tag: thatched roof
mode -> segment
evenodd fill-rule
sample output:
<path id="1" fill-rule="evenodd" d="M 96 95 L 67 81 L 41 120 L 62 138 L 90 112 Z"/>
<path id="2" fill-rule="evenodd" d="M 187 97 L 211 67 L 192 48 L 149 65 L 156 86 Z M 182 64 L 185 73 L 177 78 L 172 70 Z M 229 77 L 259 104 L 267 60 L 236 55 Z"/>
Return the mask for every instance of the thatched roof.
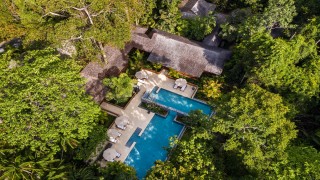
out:
<path id="1" fill-rule="evenodd" d="M 214 4 L 206 2 L 205 0 L 183 0 L 180 5 L 180 9 L 183 14 L 183 17 L 192 17 L 192 14 L 202 16 L 206 16 L 208 15 L 210 11 L 214 11 L 216 7 Z"/>
<path id="2" fill-rule="evenodd" d="M 216 26 L 212 32 L 203 39 L 202 43 L 206 45 L 214 47 L 218 47 L 220 44 L 222 40 L 218 35 L 220 31 L 219 28 L 221 27 L 217 26 Z"/>
<path id="3" fill-rule="evenodd" d="M 122 51 L 124 50 L 120 50 L 120 49 L 108 46 L 105 46 L 104 48 L 106 56 L 107 63 L 108 64 L 104 66 L 104 76 L 116 76 L 120 74 L 126 67 L 128 63 L 127 54 Z"/>
<path id="4" fill-rule="evenodd" d="M 101 103 L 104 98 L 105 94 L 105 89 L 100 79 L 102 79 L 104 76 L 104 69 L 102 64 L 97 62 L 90 62 L 80 73 L 81 76 L 85 78 L 86 78 L 87 82 L 86 81 L 85 89 L 86 93 L 87 93 L 92 96 L 94 101 L 98 103 Z"/>
<path id="5" fill-rule="evenodd" d="M 103 64 L 96 62 L 90 62 L 80 73 L 80 75 L 88 80 L 88 81 L 93 80 L 97 80 L 103 78 L 104 74 L 104 69 Z"/>
<path id="6" fill-rule="evenodd" d="M 170 67 L 179 71 L 183 73 L 188 74 L 195 77 L 200 77 L 204 70 L 205 71 L 219 75 L 222 73 L 224 61 L 229 58 L 231 54 L 230 51 L 225 50 L 220 48 L 209 47 L 199 42 L 191 41 L 187 39 L 182 37 L 157 30 L 153 30 L 152 35 L 152 39 L 154 42 L 154 46 L 149 57 L 148 56 L 148 61 L 155 63 L 160 63 L 167 67 Z"/>
<path id="7" fill-rule="evenodd" d="M 94 101 L 98 103 L 101 103 L 105 97 L 106 89 L 103 85 L 101 80 L 91 80 L 86 83 L 85 88 L 86 93 L 92 96 Z"/>
<path id="8" fill-rule="evenodd" d="M 136 26 L 134 30 L 132 31 L 131 36 L 131 42 L 128 43 L 125 47 L 124 51 L 126 54 L 129 53 L 132 48 L 136 48 L 147 52 L 151 52 L 154 46 L 154 42 L 146 33 L 148 29 L 146 28 Z"/>
<path id="9" fill-rule="evenodd" d="M 107 46 L 105 46 L 104 49 L 106 56 L 106 58 L 107 64 L 106 64 L 102 62 L 90 62 L 80 73 L 82 77 L 84 77 L 89 80 L 93 79 L 94 80 L 102 79 L 106 76 L 116 76 L 120 74 L 120 72 L 124 70 L 128 63 L 127 57 L 125 53 L 119 49 L 113 47 Z"/>

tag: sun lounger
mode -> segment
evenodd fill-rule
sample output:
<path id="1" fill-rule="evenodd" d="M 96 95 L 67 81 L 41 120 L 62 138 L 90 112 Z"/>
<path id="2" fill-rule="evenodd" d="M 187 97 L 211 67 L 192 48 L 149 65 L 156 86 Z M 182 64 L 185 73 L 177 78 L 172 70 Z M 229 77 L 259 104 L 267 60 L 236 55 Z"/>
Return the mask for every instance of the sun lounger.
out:
<path id="1" fill-rule="evenodd" d="M 138 83 L 139 82 L 143 84 L 145 83 L 145 81 L 140 79 L 138 79 Z"/>
<path id="2" fill-rule="evenodd" d="M 116 157 L 118 158 L 122 155 L 120 153 L 117 153 Z"/>
<path id="3" fill-rule="evenodd" d="M 120 126 L 116 125 L 117 128 L 124 130 L 126 129 L 126 126 Z"/>
<path id="4" fill-rule="evenodd" d="M 173 88 L 176 89 L 178 88 L 178 85 L 176 83 Z"/>
<path id="5" fill-rule="evenodd" d="M 181 90 L 182 91 L 184 91 L 187 87 L 187 85 L 186 85 L 182 87 Z"/>
<path id="6" fill-rule="evenodd" d="M 111 138 L 110 136 L 109 141 L 113 143 L 117 143 L 118 141 L 118 140 L 112 137 Z"/>

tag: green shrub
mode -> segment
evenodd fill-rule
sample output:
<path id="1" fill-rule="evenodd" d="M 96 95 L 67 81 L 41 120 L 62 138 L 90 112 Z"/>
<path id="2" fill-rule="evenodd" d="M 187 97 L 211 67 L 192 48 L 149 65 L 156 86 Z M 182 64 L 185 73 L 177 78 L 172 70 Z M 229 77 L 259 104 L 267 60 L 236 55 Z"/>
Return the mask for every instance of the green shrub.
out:
<path id="1" fill-rule="evenodd" d="M 186 19 L 182 20 L 183 25 L 182 28 L 181 35 L 194 40 L 199 40 L 197 41 L 203 40 L 205 36 L 211 33 L 216 24 L 215 18 L 214 16 L 210 14 L 209 16 L 203 17 L 198 17 L 191 19 Z"/>
<path id="2" fill-rule="evenodd" d="M 174 69 L 170 68 L 169 69 L 168 75 L 173 78 L 178 78 L 182 77 L 179 72 Z"/>
<path id="3" fill-rule="evenodd" d="M 117 77 L 107 78 L 103 80 L 103 84 L 108 88 L 106 95 L 106 99 L 109 101 L 114 100 L 118 103 L 122 103 L 128 101 L 129 98 L 132 97 L 133 90 L 133 86 L 135 82 L 135 81 L 130 78 L 127 74 L 123 73 Z"/>
<path id="4" fill-rule="evenodd" d="M 141 108 L 142 107 L 157 114 L 165 116 L 166 115 L 168 111 L 161 107 L 155 104 L 151 103 L 146 103 L 142 102 L 141 104 Z"/>
<path id="5" fill-rule="evenodd" d="M 158 63 L 152 63 L 148 61 L 147 62 L 148 56 L 149 54 L 144 52 L 137 49 L 138 50 L 136 50 L 129 54 L 129 66 L 126 72 L 129 75 L 133 78 L 136 72 L 141 70 L 142 69 L 150 69 L 158 72 L 162 67 L 162 65 Z"/>
<path id="6" fill-rule="evenodd" d="M 74 159 L 79 160 L 86 160 L 95 150 L 98 144 L 107 139 L 107 134 L 106 134 L 108 127 L 106 126 L 98 125 L 88 134 L 88 138 L 84 140 L 82 140 L 78 147 L 75 150 L 76 156 L 75 154 Z"/>

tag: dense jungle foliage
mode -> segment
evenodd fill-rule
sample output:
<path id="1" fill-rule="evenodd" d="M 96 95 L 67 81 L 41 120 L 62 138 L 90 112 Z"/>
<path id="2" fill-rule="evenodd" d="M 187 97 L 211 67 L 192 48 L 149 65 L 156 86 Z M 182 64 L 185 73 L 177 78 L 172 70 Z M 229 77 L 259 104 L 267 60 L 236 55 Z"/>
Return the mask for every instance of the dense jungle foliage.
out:
<path id="1" fill-rule="evenodd" d="M 199 86 L 198 96 L 214 107 L 215 115 L 210 118 L 197 111 L 181 119 L 187 126 L 187 131 L 180 141 L 172 140 L 170 159 L 164 162 L 157 161 L 145 179 L 320 179 L 320 54 L 320 0 L 206 0 L 216 5 L 215 11 L 204 17 L 184 19 L 179 9 L 180 0 L 88 0 L 84 1 L 36 0 L 27 1 L 15 0 L 3 0 L 0 4 L 0 47 L 16 37 L 22 40 L 22 45 L 6 45 L 0 53 L 0 179 L 137 179 L 135 169 L 119 162 L 109 163 L 107 167 L 100 167 L 86 163 L 88 157 L 99 143 L 107 138 L 104 132 L 114 119 L 103 112 L 84 91 L 85 80 L 78 74 L 88 61 L 100 61 L 108 63 L 102 47 L 106 45 L 121 48 L 130 40 L 132 28 L 137 25 L 158 29 L 200 41 L 217 26 L 221 26 L 219 35 L 223 40 L 222 48 L 227 48 L 232 51 L 232 58 L 226 62 L 222 76 L 204 75 L 199 79 L 189 79 Z M 104 83 L 110 90 L 106 97 L 119 103 L 127 101 L 131 97 L 133 86 L 131 77 L 135 71 L 145 66 L 159 71 L 162 65 L 146 62 L 143 52 L 136 51 L 130 56 L 128 74 L 105 79 Z M 226 22 L 217 25 L 216 20 L 221 14 L 226 18 Z M 180 73 L 170 69 L 170 75 L 174 77 L 184 77 Z"/>

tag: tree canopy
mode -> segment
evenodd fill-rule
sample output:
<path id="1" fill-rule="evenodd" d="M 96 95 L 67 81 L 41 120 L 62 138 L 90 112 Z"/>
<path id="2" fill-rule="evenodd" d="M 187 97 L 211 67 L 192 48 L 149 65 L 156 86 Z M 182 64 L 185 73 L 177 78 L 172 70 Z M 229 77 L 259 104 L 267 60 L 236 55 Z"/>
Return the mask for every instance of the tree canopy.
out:
<path id="1" fill-rule="evenodd" d="M 281 39 L 273 39 L 269 34 L 264 33 L 253 35 L 249 40 L 245 40 L 237 46 L 235 58 L 239 64 L 243 64 L 250 82 L 258 81 L 270 89 L 275 89 L 276 91 L 281 93 L 292 102 L 300 102 L 300 106 L 309 101 L 314 97 L 318 97 L 320 88 L 320 58 L 317 52 L 317 46 L 315 40 L 312 38 L 305 37 L 302 35 L 296 35 L 293 39 L 288 41 Z M 310 33 L 309 36 L 313 36 Z"/>
<path id="2" fill-rule="evenodd" d="M 280 162 L 276 164 L 273 172 L 269 174 L 270 179 L 274 178 L 279 179 L 284 179 L 288 178 L 293 179 L 319 179 L 320 177 L 320 154 L 315 148 L 308 146 L 294 146 L 296 145 L 289 147 L 286 152 L 288 153 L 288 158 L 284 161 Z"/>
<path id="3" fill-rule="evenodd" d="M 53 49 L 48 48 L 43 50 L 38 50 L 28 51 L 21 54 L 12 50 L 0 55 L 0 82 L 0 103 L 1 133 L 0 131 L 1 140 L 18 149 L 30 148 L 32 151 L 47 152 L 56 152 L 60 150 L 60 143 L 80 139 L 86 138 L 93 126 L 98 120 L 100 109 L 85 93 L 83 87 L 84 81 L 79 74 L 80 67 L 73 60 L 60 58 Z"/>
<path id="4" fill-rule="evenodd" d="M 9 39 L 13 37 L 24 37 L 24 43 L 36 41 L 47 41 L 51 43 L 56 47 L 62 47 L 65 43 L 69 42 L 78 48 L 78 57 L 84 57 L 92 59 L 96 58 L 95 54 L 99 53 L 104 45 L 108 45 L 123 48 L 126 42 L 130 40 L 130 34 L 132 25 L 137 21 L 144 12 L 145 5 L 143 1 L 130 0 L 120 1 L 105 0 L 99 1 L 95 0 L 83 1 L 64 1 L 56 0 L 50 1 L 46 0 L 36 1 L 26 1 L 12 0 L 14 1 L 4 0 L 0 6 L 2 14 L 0 22 L 2 32 L 0 37 L 0 41 Z"/>
<path id="5" fill-rule="evenodd" d="M 294 123 L 291 122 L 285 117 L 289 110 L 283 103 L 281 96 L 269 92 L 254 84 L 243 89 L 237 90 L 225 96 L 218 104 L 216 109 L 216 113 L 213 130 L 226 136 L 226 141 L 223 148 L 227 151 L 234 151 L 243 158 L 243 163 L 250 169 L 254 171 L 261 171 L 270 169 L 274 160 L 283 158 L 285 150 L 291 139 L 296 138 L 296 132 Z"/>
<path id="6" fill-rule="evenodd" d="M 320 0 L 205 0 L 216 4 L 213 14 L 184 19 L 180 7 L 189 1 L 173 0 L 100 0 L 72 1 L 48 0 L 3 0 L 0 6 L 0 173 L 0 179 L 137 179 L 135 169 L 119 162 L 107 163 L 107 167 L 98 167 L 99 163 L 88 166 L 88 158 L 96 155 L 106 140 L 106 131 L 115 118 L 102 113 L 99 108 L 84 92 L 84 80 L 78 74 L 85 62 L 101 58 L 107 65 L 108 61 L 104 48 L 106 45 L 122 49 L 130 39 L 131 28 L 136 25 L 158 29 L 194 40 L 200 41 L 215 28 L 220 34 L 221 42 L 218 46 L 232 51 L 232 58 L 226 62 L 221 76 L 205 73 L 198 79 L 187 77 L 174 69 L 169 69 L 169 76 L 186 79 L 199 87 L 195 97 L 213 106 L 214 116 L 209 118 L 200 111 L 191 112 L 189 116 L 176 118 L 186 125 L 186 130 L 181 140 L 172 139 L 168 161 L 157 161 L 145 179 L 320 179 L 320 158 L 319 154 L 320 142 L 320 60 L 319 52 L 320 40 Z M 147 62 L 148 53 L 137 51 L 129 54 L 129 75 L 121 74 L 117 77 L 108 77 L 103 81 L 107 88 L 106 99 L 119 105 L 126 102 L 132 95 L 134 81 L 130 78 L 138 69 L 151 68 L 158 71 L 162 65 Z M 15 39 L 24 43 L 19 48 L 14 45 Z M 158 112 L 167 111 L 158 106 L 152 108 Z M 11 43 L 16 49 L 9 48 Z M 68 59 L 65 55 L 76 58 Z M 57 51 L 64 55 L 60 56 Z"/>
<path id="7" fill-rule="evenodd" d="M 215 145 L 214 147 L 215 140 L 211 133 L 204 130 L 202 131 L 198 131 L 194 130 L 188 138 L 184 139 L 177 143 L 175 148 L 172 153 L 169 160 L 165 162 L 158 161 L 148 174 L 146 179 L 175 179 L 179 178 L 188 179 L 219 179 L 223 178 L 223 173 L 220 168 L 221 168 L 219 163 L 220 159 L 217 155 L 217 150 Z"/>
<path id="8" fill-rule="evenodd" d="M 133 90 L 134 80 L 131 79 L 126 73 L 122 73 L 117 77 L 107 78 L 103 80 L 103 84 L 109 89 L 107 89 L 106 98 L 108 100 L 114 100 L 119 103 L 121 103 L 125 102 L 132 96 Z"/>

